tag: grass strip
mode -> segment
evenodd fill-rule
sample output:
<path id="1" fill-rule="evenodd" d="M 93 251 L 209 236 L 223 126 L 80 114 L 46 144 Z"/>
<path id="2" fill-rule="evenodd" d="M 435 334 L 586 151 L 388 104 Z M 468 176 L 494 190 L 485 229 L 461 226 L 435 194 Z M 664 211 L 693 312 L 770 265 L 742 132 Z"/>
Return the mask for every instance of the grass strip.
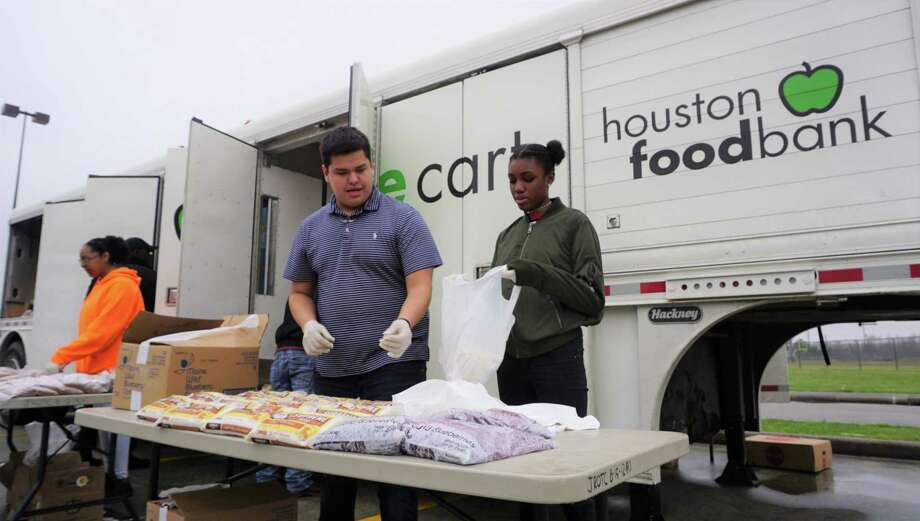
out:
<path id="1" fill-rule="evenodd" d="M 799 421 L 776 419 L 761 419 L 761 432 L 797 434 L 815 436 L 829 436 L 864 439 L 920 442 L 920 427 L 898 426 L 883 424 L 857 424 L 834 422 L 821 422 Z"/>
<path id="2" fill-rule="evenodd" d="M 833 362 L 829 368 L 822 363 L 803 363 L 801 367 L 792 361 L 789 365 L 789 383 L 791 391 L 820 392 L 842 392 L 920 394 L 920 363 L 902 363 L 897 370 L 893 364 L 864 363 L 861 369 L 856 363 Z"/>

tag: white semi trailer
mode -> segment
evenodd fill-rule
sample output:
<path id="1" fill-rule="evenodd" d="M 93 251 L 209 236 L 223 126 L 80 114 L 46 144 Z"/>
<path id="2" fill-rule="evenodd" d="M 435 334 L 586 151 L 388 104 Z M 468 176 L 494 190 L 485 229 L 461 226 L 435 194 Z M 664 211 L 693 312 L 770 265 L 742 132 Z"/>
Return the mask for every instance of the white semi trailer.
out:
<path id="1" fill-rule="evenodd" d="M 10 367 L 34 366 L 43 367 L 55 349 L 74 337 L 80 306 L 87 291 L 90 280 L 78 262 L 80 246 L 92 238 L 107 235 L 141 238 L 153 245 L 157 244 L 162 192 L 162 167 L 154 163 L 130 175 L 90 176 L 84 188 L 55 198 L 48 202 L 15 209 L 10 216 L 10 237 L 4 281 L 2 317 L 0 321 L 0 364 Z"/>
<path id="2" fill-rule="evenodd" d="M 434 274 L 477 273 L 489 265 L 496 234 L 518 215 L 504 182 L 510 150 L 519 143 L 562 139 L 570 155 L 557 172 L 552 193 L 588 215 L 599 235 L 604 259 L 607 305 L 603 323 L 586 331 L 591 411 L 608 427 L 685 430 L 695 440 L 725 429 L 730 445 L 724 483 L 751 483 L 754 474 L 744 465 L 743 432 L 760 426 L 757 407 L 764 367 L 785 341 L 801 331 L 830 322 L 920 319 L 920 83 L 918 73 L 919 0 L 807 0 L 743 1 L 635 0 L 587 2 L 367 83 L 354 67 L 349 92 L 322 98 L 226 134 L 192 119 L 187 149 L 172 151 L 164 179 L 185 179 L 161 212 L 163 219 L 181 223 L 181 237 L 159 261 L 161 280 L 157 309 L 176 303 L 178 314 L 211 317 L 243 310 L 271 313 L 277 322 L 289 288 L 281 273 L 297 223 L 326 200 L 320 171 L 319 142 L 329 129 L 351 123 L 367 131 L 374 145 L 380 190 L 417 207 L 430 225 L 446 264 Z M 431 306 L 433 361 L 438 357 L 439 292 Z M 170 205 L 184 204 L 183 220 Z M 262 349 L 270 357 L 270 337 Z"/>

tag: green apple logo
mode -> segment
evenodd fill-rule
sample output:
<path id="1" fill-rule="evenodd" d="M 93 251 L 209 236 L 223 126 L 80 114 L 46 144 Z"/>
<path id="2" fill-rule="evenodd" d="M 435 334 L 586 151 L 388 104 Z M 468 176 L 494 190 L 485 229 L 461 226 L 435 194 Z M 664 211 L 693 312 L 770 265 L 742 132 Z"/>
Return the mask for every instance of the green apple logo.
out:
<path id="1" fill-rule="evenodd" d="M 823 113 L 831 109 L 837 101 L 841 93 L 843 84 L 843 71 L 834 65 L 822 65 L 813 69 L 807 62 L 803 62 L 804 70 L 791 73 L 784 77 L 780 83 L 779 88 L 780 99 L 788 111 L 797 116 L 806 116 L 813 113 Z"/>
<path id="2" fill-rule="evenodd" d="M 173 217 L 173 222 L 177 237 L 181 240 L 181 235 L 184 218 L 184 205 L 180 205 L 176 210 Z"/>

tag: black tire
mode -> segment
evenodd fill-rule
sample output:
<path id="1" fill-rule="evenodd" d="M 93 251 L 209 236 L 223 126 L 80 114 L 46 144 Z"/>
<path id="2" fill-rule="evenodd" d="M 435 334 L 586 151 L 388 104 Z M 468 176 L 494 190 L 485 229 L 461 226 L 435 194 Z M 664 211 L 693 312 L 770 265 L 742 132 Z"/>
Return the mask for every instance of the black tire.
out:
<path id="1" fill-rule="evenodd" d="M 0 355 L 0 366 L 5 367 L 19 369 L 25 367 L 25 352 L 24 347 L 21 341 L 17 340 L 7 345 Z"/>

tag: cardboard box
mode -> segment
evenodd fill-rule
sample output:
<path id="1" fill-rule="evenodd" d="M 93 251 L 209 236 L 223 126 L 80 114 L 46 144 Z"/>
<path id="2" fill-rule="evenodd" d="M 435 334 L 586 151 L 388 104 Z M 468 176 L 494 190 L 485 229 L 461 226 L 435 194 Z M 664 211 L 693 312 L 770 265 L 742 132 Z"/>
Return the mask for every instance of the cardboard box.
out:
<path id="1" fill-rule="evenodd" d="M 147 502 L 146 521 L 219 521 L 234 520 L 257 521 L 297 521 L 297 498 L 291 495 L 278 482 L 269 482 L 253 486 L 211 489 L 175 494 L 168 499 Z"/>
<path id="2" fill-rule="evenodd" d="M 261 339 L 268 322 L 268 315 L 258 315 L 258 327 L 221 330 L 209 335 L 189 340 L 177 340 L 152 343 L 147 350 L 142 347 L 140 342 L 163 335 L 233 326 L 242 322 L 248 315 L 226 316 L 223 321 L 164 316 L 142 311 L 134 320 L 124 334 L 113 389 L 113 408 L 135 410 L 158 399 L 175 394 L 187 394 L 199 391 L 214 391 L 234 393 L 256 388 L 258 383 L 259 350 Z"/>
<path id="3" fill-rule="evenodd" d="M 756 466 L 779 468 L 815 472 L 819 472 L 832 466 L 832 451 L 830 441 L 826 440 L 790 436 L 770 435 L 757 435 L 746 438 L 745 446 L 749 464 Z"/>
<path id="4" fill-rule="evenodd" d="M 29 510 L 62 506 L 72 503 L 102 499 L 105 491 L 105 476 L 103 467 L 91 467 L 81 461 L 79 454 L 71 452 L 55 455 L 50 459 L 42 486 L 30 504 Z M 8 489 L 8 506 L 14 509 L 18 507 L 36 481 L 38 468 L 22 464 L 23 453 L 13 453 L 5 470 L 12 466 L 12 475 L 8 477 L 4 476 L 4 484 Z M 28 518 L 35 521 L 101 521 L 103 517 L 103 505 L 91 506 Z"/>
<path id="5" fill-rule="evenodd" d="M 6 301 L 4 307 L 4 313 L 2 318 L 13 318 L 22 316 L 26 312 L 27 308 L 25 303 L 16 301 Z"/>

